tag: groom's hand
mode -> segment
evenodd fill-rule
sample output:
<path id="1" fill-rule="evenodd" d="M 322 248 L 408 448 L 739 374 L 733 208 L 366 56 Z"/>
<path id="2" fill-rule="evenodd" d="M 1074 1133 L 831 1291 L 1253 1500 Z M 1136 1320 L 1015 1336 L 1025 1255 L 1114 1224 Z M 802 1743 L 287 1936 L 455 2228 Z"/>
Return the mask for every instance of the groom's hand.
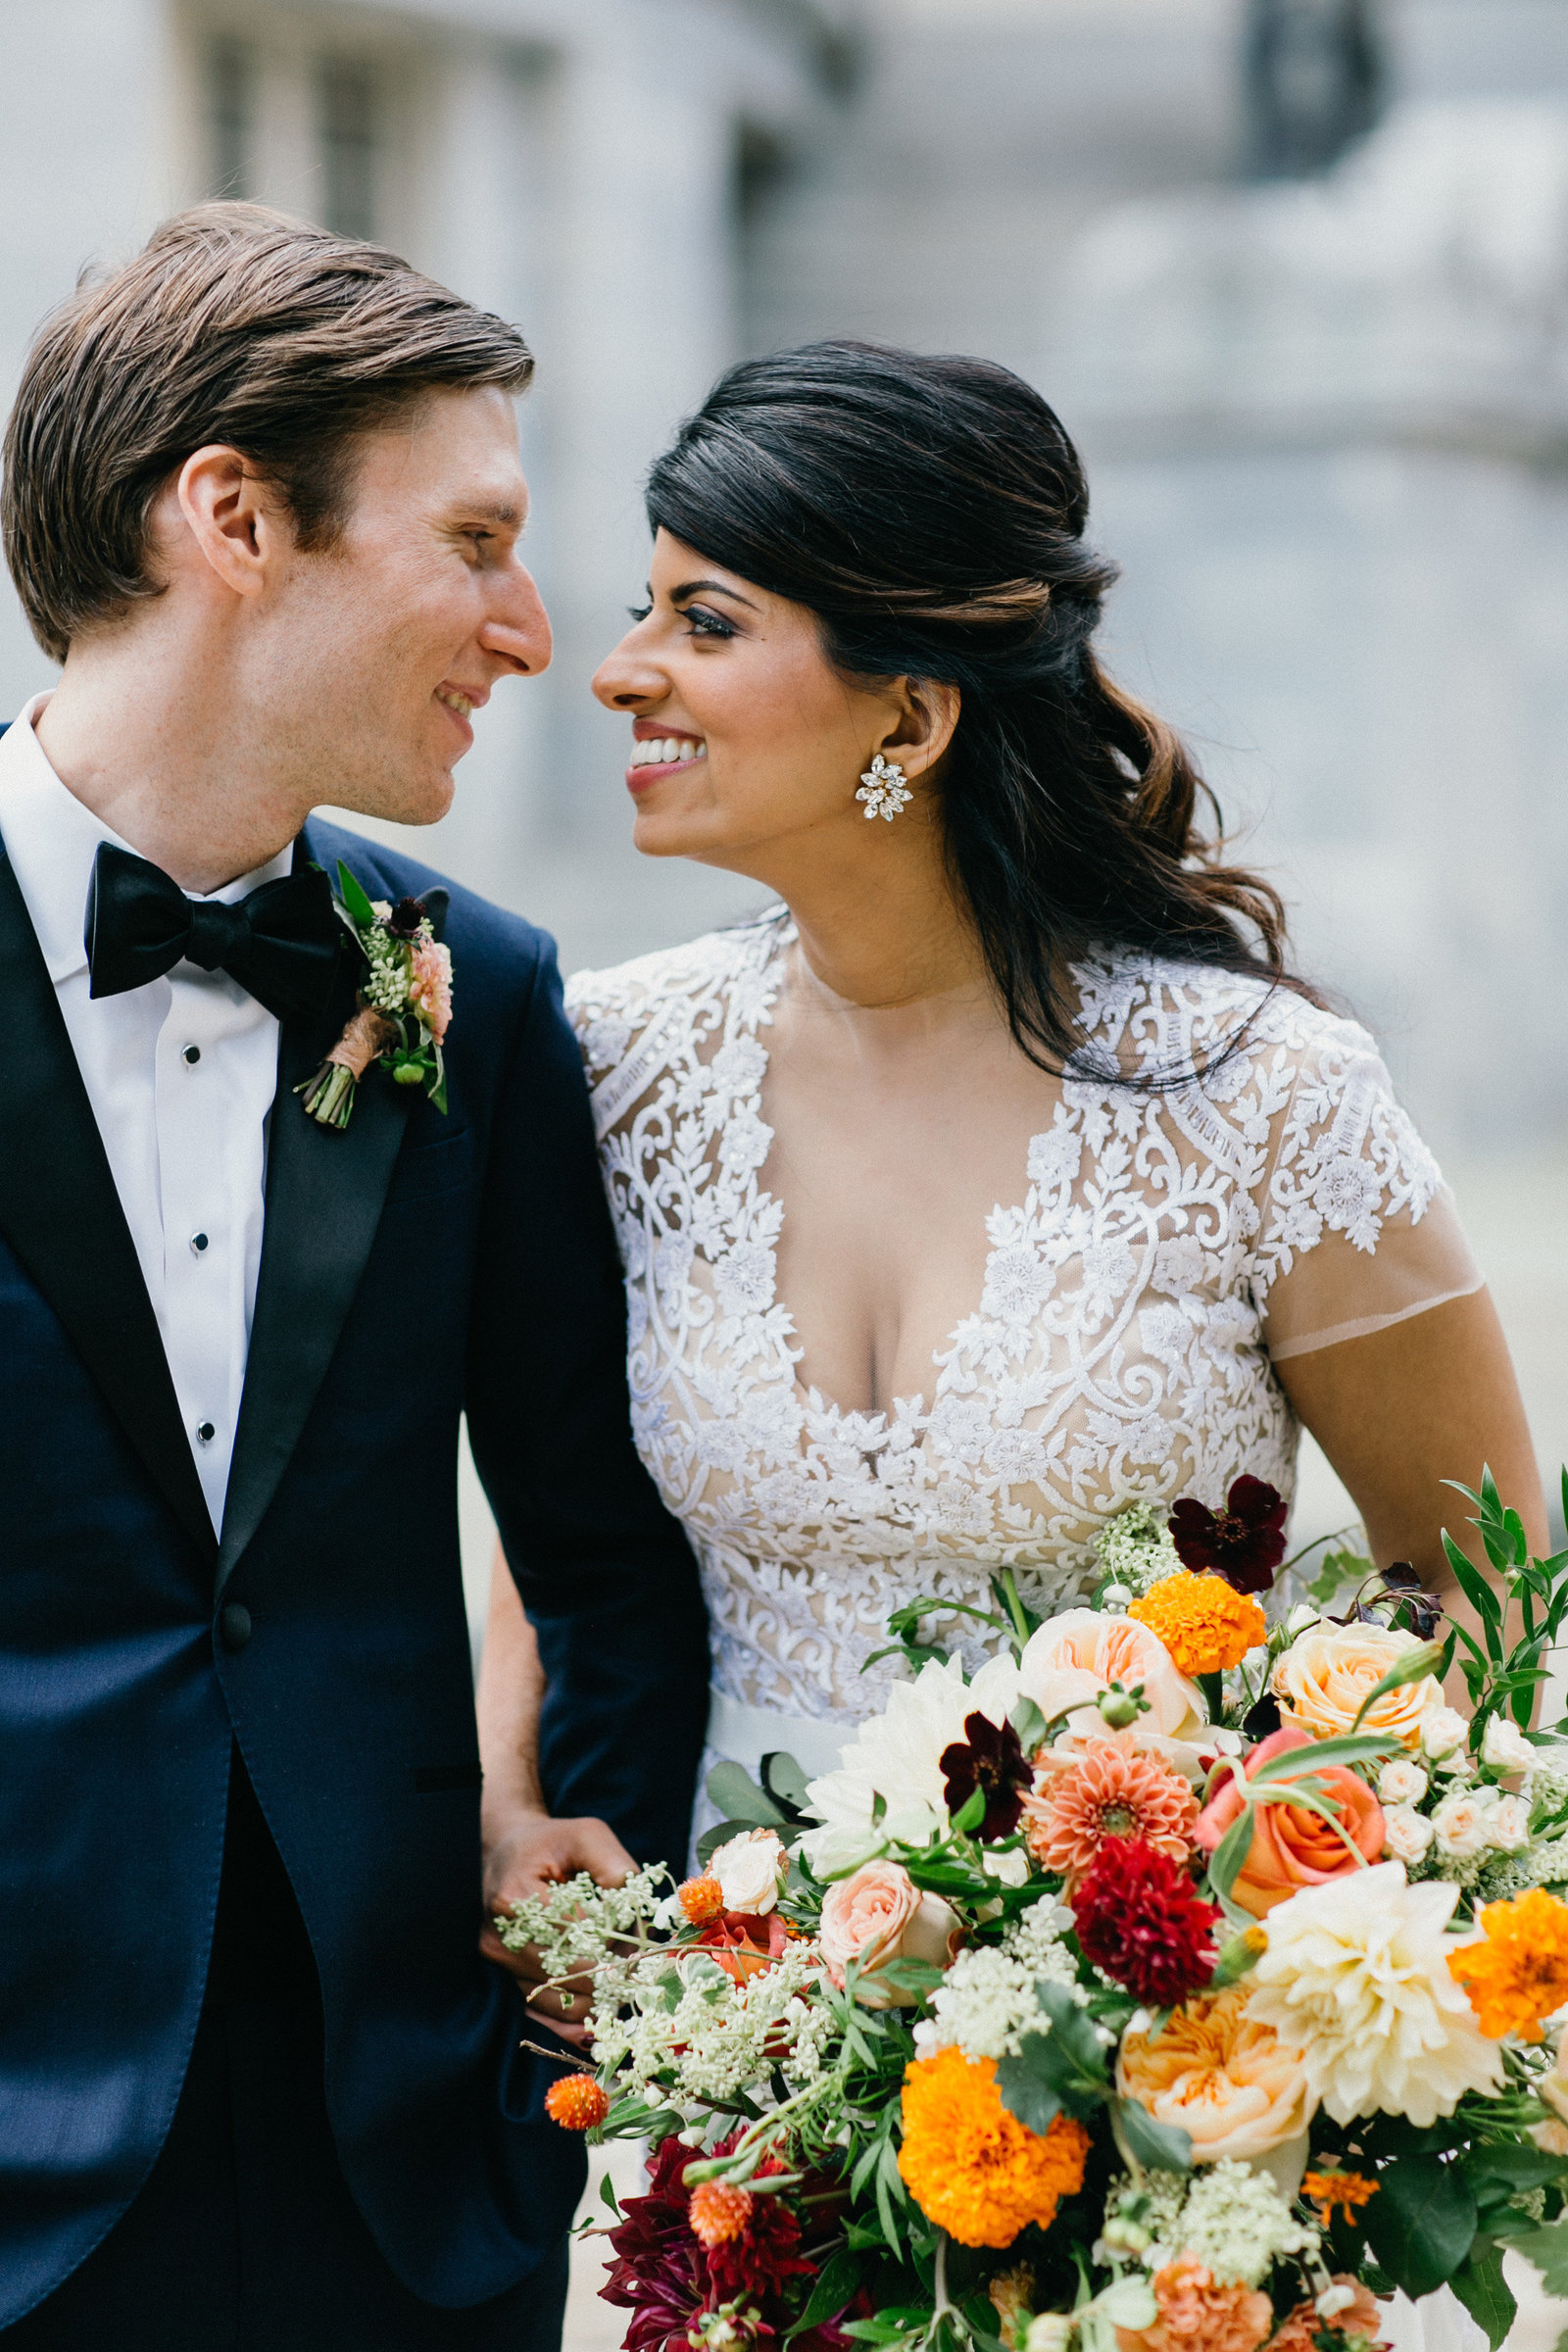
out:
<path id="1" fill-rule="evenodd" d="M 518 1810 L 492 1831 L 487 1824 L 484 1856 L 484 1926 L 480 1937 L 481 1953 L 518 1979 L 539 2018 L 564 2038 L 577 2044 L 586 2040 L 581 2022 L 591 2008 L 591 1977 L 579 1977 L 563 1985 L 549 1985 L 535 1946 L 514 1952 L 503 1944 L 492 1924 L 496 1914 L 584 1871 L 601 1885 L 617 1886 L 637 1866 L 607 1824 L 597 1818 L 557 1818 L 536 1810 Z"/>

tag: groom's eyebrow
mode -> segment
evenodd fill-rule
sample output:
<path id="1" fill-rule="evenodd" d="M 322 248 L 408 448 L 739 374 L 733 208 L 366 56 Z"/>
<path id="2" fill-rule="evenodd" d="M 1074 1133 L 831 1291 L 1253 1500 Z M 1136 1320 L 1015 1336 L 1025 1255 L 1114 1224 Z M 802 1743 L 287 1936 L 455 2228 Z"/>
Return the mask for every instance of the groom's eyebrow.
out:
<path id="1" fill-rule="evenodd" d="M 700 593 L 715 594 L 723 596 L 752 611 L 760 610 L 749 600 L 721 582 L 710 579 L 699 579 L 676 587 L 670 593 L 672 602 L 681 603 Z"/>

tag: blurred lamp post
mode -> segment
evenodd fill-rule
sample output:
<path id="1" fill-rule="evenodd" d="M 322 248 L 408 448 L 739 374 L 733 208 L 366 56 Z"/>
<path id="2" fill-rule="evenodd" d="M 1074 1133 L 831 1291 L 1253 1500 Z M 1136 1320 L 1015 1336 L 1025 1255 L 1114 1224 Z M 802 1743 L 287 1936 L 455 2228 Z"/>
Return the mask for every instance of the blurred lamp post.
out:
<path id="1" fill-rule="evenodd" d="M 1306 177 L 1327 169 L 1354 140 L 1371 128 L 1380 114 L 1386 76 L 1375 0 L 1248 0 L 1245 62 L 1250 173 L 1257 178 Z"/>

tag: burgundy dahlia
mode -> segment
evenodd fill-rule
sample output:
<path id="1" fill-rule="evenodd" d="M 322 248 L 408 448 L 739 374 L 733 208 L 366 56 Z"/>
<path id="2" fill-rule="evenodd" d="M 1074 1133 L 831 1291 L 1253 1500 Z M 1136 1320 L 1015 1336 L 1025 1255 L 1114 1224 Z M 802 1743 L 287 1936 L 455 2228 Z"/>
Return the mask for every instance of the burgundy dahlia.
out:
<path id="1" fill-rule="evenodd" d="M 1072 1897 L 1078 1942 L 1086 1957 L 1137 1999 L 1152 2007 L 1173 2007 L 1208 1984 L 1214 1968 L 1213 1931 L 1221 1915 L 1217 1907 L 1199 1900 L 1184 1870 L 1143 1838 L 1105 1838 L 1094 1864 Z"/>
<path id="2" fill-rule="evenodd" d="M 1191 1496 L 1180 1499 L 1172 1507 L 1168 1525 L 1176 1551 L 1186 1569 L 1217 1573 L 1238 1592 L 1254 1593 L 1270 1589 L 1275 1571 L 1285 1557 L 1287 1506 L 1276 1488 L 1246 1473 L 1231 1485 L 1224 1510 L 1216 1514 Z"/>
<path id="3" fill-rule="evenodd" d="M 980 1841 L 991 1841 L 1013 1834 L 1022 1816 L 1022 1795 L 1033 1786 L 1033 1773 L 1012 1724 L 995 1725 L 978 1710 L 965 1718 L 964 1740 L 947 1745 L 940 1758 L 949 1814 L 956 1814 L 979 1787 L 986 1794 L 985 1816 L 976 1834 Z"/>
<path id="4" fill-rule="evenodd" d="M 601 2298 L 632 2311 L 624 2342 L 626 2352 L 688 2352 L 687 2333 L 708 2298 L 709 2278 L 706 2256 L 688 2225 L 689 2196 L 683 2175 L 696 2154 L 672 2134 L 662 2142 L 654 2163 L 648 2194 L 624 2200 L 619 2224 L 608 2233 L 615 2258 Z"/>

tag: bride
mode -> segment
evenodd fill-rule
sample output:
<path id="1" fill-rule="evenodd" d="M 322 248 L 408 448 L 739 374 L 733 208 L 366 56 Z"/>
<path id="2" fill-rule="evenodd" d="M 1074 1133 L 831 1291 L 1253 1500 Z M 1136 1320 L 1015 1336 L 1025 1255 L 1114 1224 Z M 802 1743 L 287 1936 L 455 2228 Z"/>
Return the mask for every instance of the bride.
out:
<path id="1" fill-rule="evenodd" d="M 1289 968 L 1278 896 L 1200 829 L 1206 791 L 1178 737 L 1105 675 L 1093 643 L 1113 568 L 1085 539 L 1088 494 L 1076 452 L 1045 400 L 999 366 L 833 342 L 737 367 L 652 471 L 650 600 L 594 682 L 600 701 L 628 718 L 636 846 L 754 876 L 781 902 L 759 920 L 574 981 L 567 997 L 581 1041 L 626 1273 L 634 1427 L 644 1460 L 699 1555 L 712 1630 L 711 1753 L 750 1765 L 777 1748 L 825 1773 L 852 1725 L 886 1702 L 889 1612 L 917 1595 L 984 1608 L 1000 1566 L 1042 1614 L 1072 1606 L 1095 1582 L 1094 1539 L 1128 1503 L 1194 1495 L 1217 1510 L 1243 1471 L 1291 1494 L 1299 1426 L 1310 1429 L 1352 1495 L 1379 1562 L 1407 1559 L 1446 1592 L 1440 1528 L 1465 1510 L 1442 1482 L 1491 1469 L 1544 1549 L 1543 1498 L 1505 1342 L 1450 1200 L 1365 1033 Z M 506 1674 L 527 1639 L 510 1576 L 496 1580 L 489 1651 Z M 923 1639 L 969 1647 L 965 1618 L 930 1616 Z"/>

